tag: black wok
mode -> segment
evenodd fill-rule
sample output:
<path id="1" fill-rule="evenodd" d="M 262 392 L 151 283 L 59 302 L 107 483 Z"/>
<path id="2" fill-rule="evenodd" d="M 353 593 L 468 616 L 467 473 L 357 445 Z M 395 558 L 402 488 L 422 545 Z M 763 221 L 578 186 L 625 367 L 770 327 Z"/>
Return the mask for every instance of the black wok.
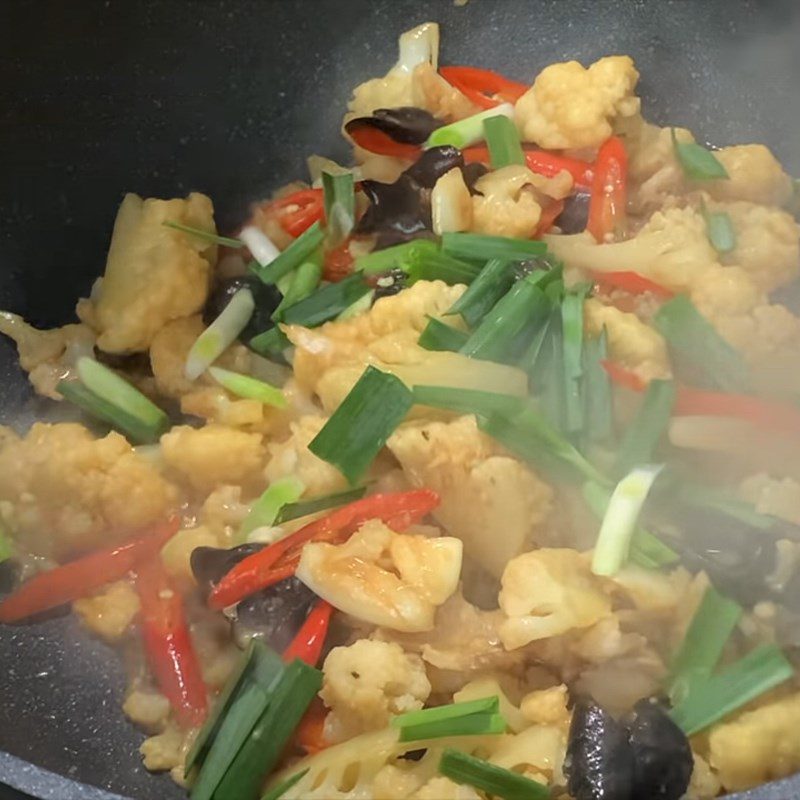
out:
<path id="1" fill-rule="evenodd" d="M 526 82 L 546 63 L 573 57 L 587 62 L 607 53 L 631 53 L 642 72 L 641 92 L 648 117 L 690 126 L 699 137 L 719 144 L 756 141 L 768 143 L 795 174 L 800 173 L 800 149 L 797 145 L 800 10 L 795 2 L 631 2 L 472 0 L 462 9 L 449 0 L 104 0 L 27 0 L 5 0 L 0 6 L 0 307 L 19 312 L 41 327 L 64 323 L 102 268 L 114 213 L 124 190 L 169 198 L 197 188 L 213 197 L 222 231 L 240 221 L 250 201 L 304 173 L 304 158 L 311 153 L 347 157 L 337 131 L 350 87 L 386 70 L 395 57 L 395 39 L 402 30 L 430 18 L 443 24 L 443 62 L 488 66 Z M 167 800 L 184 796 L 167 778 L 147 775 L 136 751 L 142 737 L 121 715 L 123 677 L 114 652 L 83 634 L 68 617 L 25 628 L 0 630 L 0 782 L 54 800 L 111 797 L 89 786 L 140 800 Z M 38 410 L 8 341 L 0 341 L 0 422 L 26 425 Z M 782 800 L 800 795 L 800 778 L 741 795 L 754 800 Z"/>

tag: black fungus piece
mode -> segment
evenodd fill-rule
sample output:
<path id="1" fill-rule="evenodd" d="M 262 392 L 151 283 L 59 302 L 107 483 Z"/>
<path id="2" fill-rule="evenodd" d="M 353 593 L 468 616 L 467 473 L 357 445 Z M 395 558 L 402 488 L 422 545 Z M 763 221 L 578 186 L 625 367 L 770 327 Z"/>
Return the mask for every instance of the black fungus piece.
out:
<path id="1" fill-rule="evenodd" d="M 256 275 L 246 275 L 220 280 L 213 288 L 206 303 L 203 313 L 204 323 L 208 325 L 215 320 L 228 304 L 236 292 L 243 288 L 250 288 L 255 302 L 255 309 L 249 322 L 238 338 L 245 344 L 255 336 L 275 326 L 271 316 L 283 298 L 281 293 L 275 285 L 263 283 Z"/>
<path id="2" fill-rule="evenodd" d="M 203 546 L 194 549 L 190 557 L 190 564 L 192 571 L 200 586 L 208 590 L 215 584 L 237 564 L 245 558 L 263 549 L 264 545 L 259 543 L 248 543 L 230 549 L 216 548 Z"/>
<path id="3" fill-rule="evenodd" d="M 347 133 L 357 139 L 357 130 L 366 127 L 371 127 L 380 130 L 396 142 L 415 145 L 424 143 L 433 131 L 442 126 L 443 123 L 426 110 L 411 106 L 378 109 L 373 112 L 372 116 L 356 118 L 348 122 L 345 127 Z"/>
<path id="4" fill-rule="evenodd" d="M 450 145 L 445 145 L 431 148 L 423 152 L 419 159 L 402 174 L 407 179 L 412 181 L 422 188 L 432 189 L 440 177 L 441 177 L 455 167 L 464 168 L 464 162 L 463 155 L 459 149 Z"/>
<path id="5" fill-rule="evenodd" d="M 590 194 L 586 192 L 576 192 L 564 200 L 564 208 L 560 215 L 555 219 L 555 225 L 561 229 L 563 233 L 568 234 L 580 233 L 586 229 L 588 221 Z"/>
<path id="6" fill-rule="evenodd" d="M 636 704 L 632 713 L 625 721 L 629 731 L 628 740 L 633 756 L 633 773 L 634 783 L 633 800 L 677 800 L 684 795 L 689 783 L 693 768 L 692 752 L 687 737 L 672 720 L 662 705 L 651 699 L 642 699 Z"/>
<path id="7" fill-rule="evenodd" d="M 314 592 L 293 576 L 246 598 L 237 605 L 233 629 L 234 638 L 238 645 L 244 647 L 253 637 L 262 639 L 278 652 L 283 651 L 296 635 L 318 598 Z"/>
<path id="8" fill-rule="evenodd" d="M 483 195 L 475 187 L 476 182 L 489 171 L 488 167 L 482 163 L 478 162 L 466 164 L 462 167 L 462 173 L 464 181 L 471 195 Z"/>
<path id="9" fill-rule="evenodd" d="M 421 749 L 411 750 L 406 752 L 400 756 L 401 759 L 409 761 L 416 762 L 420 761 L 424 757 L 427 752 L 427 749 Z"/>
<path id="10" fill-rule="evenodd" d="M 606 711 L 592 701 L 579 700 L 575 706 L 570 727 L 564 771 L 568 779 L 568 790 L 575 800 L 639 800 L 633 793 L 634 763 L 627 730 Z"/>
<path id="11" fill-rule="evenodd" d="M 403 270 L 398 268 L 377 276 L 373 293 L 372 305 L 375 301 L 381 298 L 396 295 L 405 288 L 407 280 L 407 275 Z"/>

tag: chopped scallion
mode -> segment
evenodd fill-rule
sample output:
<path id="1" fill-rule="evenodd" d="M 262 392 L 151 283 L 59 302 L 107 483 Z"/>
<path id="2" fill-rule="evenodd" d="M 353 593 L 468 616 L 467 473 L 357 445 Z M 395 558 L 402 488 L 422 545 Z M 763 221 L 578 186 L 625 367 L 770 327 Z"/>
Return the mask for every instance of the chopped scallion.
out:
<path id="1" fill-rule="evenodd" d="M 716 251 L 721 254 L 725 254 L 734 250 L 736 246 L 736 233 L 730 215 L 726 212 L 722 211 L 718 212 L 708 212 L 704 205 L 703 210 L 703 214 L 706 224 L 707 237 Z"/>
<path id="2" fill-rule="evenodd" d="M 402 268 L 407 272 L 409 285 L 420 280 L 432 281 L 441 280 L 451 285 L 462 284 L 471 284 L 479 275 L 480 267 L 468 262 L 463 261 L 437 249 L 419 248 L 409 250 Z"/>
<path id="3" fill-rule="evenodd" d="M 372 305 L 374 294 L 371 290 L 357 299 L 346 308 L 336 317 L 336 321 L 344 321 L 355 317 L 368 311 Z"/>
<path id="4" fill-rule="evenodd" d="M 459 413 L 488 417 L 494 414 L 512 415 L 521 411 L 524 405 L 524 400 L 517 396 L 484 391 L 429 385 L 415 385 L 412 391 L 414 403 L 453 411 Z"/>
<path id="5" fill-rule="evenodd" d="M 205 240 L 211 243 L 231 248 L 240 248 L 244 245 L 241 240 L 221 236 L 215 233 L 172 221 L 164 221 L 162 225 Z"/>
<path id="6" fill-rule="evenodd" d="M 613 492 L 603 519 L 593 555 L 592 564 L 592 572 L 597 575 L 612 576 L 616 574 L 628 559 L 631 542 L 643 505 L 654 482 L 663 467 L 649 465 L 635 468 L 619 482 Z"/>
<path id="7" fill-rule="evenodd" d="M 592 442 L 605 442 L 612 438 L 614 432 L 613 425 L 612 391 L 609 376 L 601 364 L 608 358 L 607 335 L 605 327 L 599 339 L 588 339 L 584 342 L 583 361 L 585 436 Z"/>
<path id="8" fill-rule="evenodd" d="M 507 729 L 507 722 L 501 714 L 479 713 L 475 713 L 452 719 L 446 719 L 417 724 L 409 724 L 401 727 L 399 741 L 406 742 L 448 737 L 496 735 L 505 733 Z"/>
<path id="9" fill-rule="evenodd" d="M 242 542 L 249 533 L 257 528 L 274 525 L 281 511 L 286 505 L 297 502 L 305 490 L 305 483 L 293 476 L 288 476 L 273 482 L 252 505 L 240 528 L 239 538 Z"/>
<path id="10" fill-rule="evenodd" d="M 255 378 L 221 368 L 212 366 L 209 371 L 213 378 L 228 391 L 239 397 L 256 400 L 262 403 L 284 409 L 287 405 L 286 398 L 280 389 Z"/>
<path id="11" fill-rule="evenodd" d="M 715 329 L 700 313 L 686 295 L 679 295 L 662 305 L 654 318 L 655 327 L 665 338 L 674 361 L 681 371 L 688 373 L 687 377 L 693 385 L 719 389 L 725 391 L 736 392 L 746 388 L 748 381 L 748 370 L 741 356 Z"/>
<path id="12" fill-rule="evenodd" d="M 494 258 L 515 262 L 526 261 L 545 254 L 547 250 L 546 243 L 539 241 L 526 239 L 470 233 L 445 233 L 442 237 L 442 247 L 444 252 L 455 257 L 480 261 L 487 261 Z"/>
<path id="13" fill-rule="evenodd" d="M 300 502 L 288 503 L 281 508 L 275 520 L 275 524 L 281 524 L 288 521 L 317 513 L 321 511 L 345 505 L 363 497 L 366 491 L 366 487 L 359 487 L 354 489 L 344 491 Z"/>
<path id="14" fill-rule="evenodd" d="M 412 711 L 394 717 L 391 722 L 392 727 L 400 728 L 408 726 L 455 719 L 472 714 L 480 713 L 493 714 L 499 713 L 499 699 L 497 695 L 487 697 L 469 701 L 451 703 L 446 705 Z"/>
<path id="15" fill-rule="evenodd" d="M 624 434 L 618 450 L 615 465 L 615 474 L 620 475 L 627 474 L 635 465 L 651 462 L 658 444 L 668 425 L 674 404 L 676 393 L 673 382 L 665 380 L 651 380 L 648 386 L 644 398 L 636 416 Z"/>
<path id="16" fill-rule="evenodd" d="M 583 428 L 583 402 L 581 390 L 581 380 L 583 373 L 583 312 L 584 298 L 582 294 L 567 293 L 561 304 L 563 359 L 564 398 L 564 430 L 569 434 L 577 434 Z"/>
<path id="17" fill-rule="evenodd" d="M 165 412 L 157 406 L 136 388 L 116 373 L 94 359 L 85 356 L 78 359 L 77 371 L 83 385 L 93 394 L 122 413 L 126 419 L 137 421 L 140 431 L 151 434 L 146 438 L 154 440 L 169 427 L 169 420 Z"/>
<path id="18" fill-rule="evenodd" d="M 322 243 L 324 238 L 324 231 L 319 221 L 315 222 L 266 266 L 257 266 L 252 270 L 264 283 L 273 284 L 307 260 Z"/>
<path id="19" fill-rule="evenodd" d="M 214 800 L 240 800 L 257 796 L 265 778 L 278 762 L 290 737 L 322 684 L 322 673 L 297 659 L 286 666 L 273 690 L 267 706 L 251 729 L 214 793 Z"/>
<path id="20" fill-rule="evenodd" d="M 236 292 L 220 314 L 196 340 L 189 351 L 184 370 L 186 378 L 191 381 L 195 380 L 232 344 L 247 325 L 255 308 L 255 301 L 249 288 L 243 288 Z"/>
<path id="21" fill-rule="evenodd" d="M 282 357 L 283 352 L 291 346 L 291 342 L 277 325 L 250 339 L 248 344 L 251 349 L 263 356 L 275 358 Z"/>
<path id="22" fill-rule="evenodd" d="M 451 748 L 446 748 L 442 756 L 439 765 L 439 772 L 456 783 L 470 785 L 492 796 L 510 800 L 549 800 L 550 792 L 547 786 L 511 771 Z"/>
<path id="23" fill-rule="evenodd" d="M 526 161 L 520 140 L 519 134 L 513 120 L 504 115 L 498 115 L 485 118 L 483 122 L 484 133 L 489 152 L 491 168 L 496 170 L 511 165 L 525 165 Z"/>
<path id="24" fill-rule="evenodd" d="M 352 231 L 355 223 L 355 199 L 354 180 L 351 172 L 335 174 L 323 171 L 321 175 L 323 190 L 325 217 L 327 226 L 327 233 L 329 244 L 334 245 L 341 243 Z"/>
<path id="25" fill-rule="evenodd" d="M 240 233 L 240 238 L 247 246 L 251 254 L 260 267 L 265 267 L 270 264 L 279 256 L 281 252 L 273 242 L 258 228 L 254 226 L 246 226 Z"/>
<path id="26" fill-rule="evenodd" d="M 696 180 L 728 179 L 729 175 L 726 169 L 710 150 L 695 142 L 680 142 L 677 138 L 673 127 L 671 133 L 673 148 L 676 156 L 686 177 Z"/>
<path id="27" fill-rule="evenodd" d="M 458 352 L 465 344 L 469 338 L 469 334 L 445 323 L 438 319 L 431 317 L 418 340 L 418 344 L 425 349 L 435 351 L 447 351 Z"/>
<path id="28" fill-rule="evenodd" d="M 793 666 L 775 644 L 765 644 L 758 647 L 742 658 L 707 680 L 691 684 L 689 694 L 669 712 L 674 722 L 689 736 L 701 731 L 757 697 L 791 678 L 794 673 Z"/>
<path id="29" fill-rule="evenodd" d="M 393 375 L 369 366 L 308 447 L 318 457 L 337 467 L 352 485 L 357 483 L 363 475 L 397 426 L 404 418 L 414 403 L 411 392 L 400 379 Z"/>
<path id="30" fill-rule="evenodd" d="M 319 249 L 306 261 L 299 265 L 295 271 L 289 275 L 291 279 L 282 299 L 271 318 L 275 322 L 282 321 L 285 310 L 311 295 L 319 285 L 322 275 L 322 253 Z"/>
<path id="31" fill-rule="evenodd" d="M 673 704 L 676 705 L 685 699 L 693 684 L 710 678 L 722 654 L 724 647 L 735 628 L 742 614 L 742 608 L 732 600 L 718 593 L 713 587 L 708 587 L 699 607 L 695 613 L 687 630 L 682 643 L 673 660 L 670 668 L 669 693 Z"/>
<path id="32" fill-rule="evenodd" d="M 460 314 L 467 325 L 474 328 L 503 295 L 507 293 L 513 282 L 512 263 L 498 259 L 491 259 L 480 272 L 468 288 L 446 313 L 449 315 Z"/>
<path id="33" fill-rule="evenodd" d="M 509 103 L 504 103 L 492 108 L 436 129 L 430 135 L 424 146 L 428 148 L 446 145 L 450 145 L 462 149 L 481 141 L 484 137 L 484 121 L 490 117 L 503 116 L 513 119 L 514 113 L 514 107 Z"/>
<path id="34" fill-rule="evenodd" d="M 319 326 L 323 323 L 336 317 L 371 290 L 361 273 L 355 273 L 341 281 L 324 285 L 299 302 L 288 308 L 283 313 L 283 322 L 287 324 L 295 324 L 311 327 Z"/>
<path id="35" fill-rule="evenodd" d="M 381 250 L 371 252 L 356 259 L 355 269 L 366 274 L 377 274 L 388 271 L 394 268 L 401 268 L 405 270 L 405 266 L 408 262 L 409 255 L 417 251 L 437 252 L 439 249 L 435 243 L 429 240 L 418 239 Z"/>

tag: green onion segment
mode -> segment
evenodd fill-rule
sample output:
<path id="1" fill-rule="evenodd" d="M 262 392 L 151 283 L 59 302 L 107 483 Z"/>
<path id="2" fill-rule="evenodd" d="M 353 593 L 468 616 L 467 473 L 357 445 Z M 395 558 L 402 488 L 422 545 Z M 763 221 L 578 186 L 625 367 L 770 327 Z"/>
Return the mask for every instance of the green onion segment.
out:
<path id="1" fill-rule="evenodd" d="M 488 118 L 503 116 L 514 119 L 514 107 L 509 103 L 503 103 L 495 107 L 450 124 L 438 128 L 432 132 L 424 146 L 428 148 L 446 145 L 450 145 L 462 149 L 481 141 L 484 137 L 484 123 Z"/>
<path id="2" fill-rule="evenodd" d="M 324 171 L 321 175 L 323 191 L 324 207 L 328 240 L 331 245 L 339 244 L 352 232 L 355 222 L 355 194 L 353 174 L 349 172 L 334 174 Z"/>
<path id="3" fill-rule="evenodd" d="M 355 262 L 355 269 L 369 275 L 387 272 L 396 267 L 405 271 L 410 257 L 416 252 L 436 252 L 440 250 L 434 242 L 423 239 L 418 239 L 366 254 L 357 258 Z"/>
<path id="4" fill-rule="evenodd" d="M 483 121 L 484 136 L 489 150 L 491 168 L 495 170 L 512 165 L 526 165 L 526 160 L 517 129 L 512 119 L 504 115 L 486 117 Z"/>
<path id="5" fill-rule="evenodd" d="M 490 310 L 511 287 L 513 281 L 512 262 L 491 258 L 468 288 L 446 313 L 450 315 L 460 314 L 466 324 L 470 327 L 477 325 Z"/>
<path id="6" fill-rule="evenodd" d="M 506 721 L 499 712 L 499 697 L 493 696 L 472 701 L 458 703 L 410 712 L 393 718 L 391 724 L 400 730 L 399 740 L 403 742 L 446 737 L 499 734 L 504 733 L 507 728 Z"/>
<path id="7" fill-rule="evenodd" d="M 260 527 L 270 526 L 275 524 L 282 509 L 289 504 L 296 503 L 305 491 L 305 484 L 299 479 L 293 476 L 287 476 L 273 482 L 252 505 L 240 528 L 240 540 L 243 541 L 247 534 Z"/>
<path id="8" fill-rule="evenodd" d="M 145 442 L 155 441 L 169 426 L 169 420 L 165 412 L 157 406 L 136 388 L 112 370 L 92 358 L 84 356 L 78 359 L 77 364 L 78 375 L 85 389 L 101 401 L 102 407 L 98 403 L 97 408 L 108 422 L 120 424 L 123 429 L 129 428 L 138 440 Z M 71 385 L 62 381 L 60 389 Z M 74 393 L 69 399 L 76 398 L 78 393 Z M 84 392 L 82 399 L 88 399 Z"/>
<path id="9" fill-rule="evenodd" d="M 317 513 L 321 511 L 345 505 L 359 499 L 365 495 L 367 488 L 363 486 L 352 489 L 299 502 L 291 502 L 282 506 L 275 520 L 275 524 L 281 524 L 288 521 Z"/>
<path id="10" fill-rule="evenodd" d="M 323 242 L 325 234 L 320 222 L 315 222 L 273 260 L 265 266 L 250 266 L 253 271 L 264 283 L 275 284 L 281 278 L 295 269 L 312 255 Z"/>
<path id="11" fill-rule="evenodd" d="M 400 379 L 393 375 L 369 366 L 308 447 L 318 457 L 337 467 L 351 484 L 357 484 L 399 423 L 403 420 L 413 404 L 412 393 Z"/>
<path id="12" fill-rule="evenodd" d="M 525 402 L 523 398 L 516 396 L 483 391 L 431 385 L 415 385 L 412 391 L 414 403 L 448 410 L 464 414 L 473 414 L 486 417 L 496 414 L 514 415 L 522 410 Z"/>
<path id="13" fill-rule="evenodd" d="M 654 316 L 655 327 L 665 337 L 671 354 L 679 369 L 690 373 L 693 385 L 733 392 L 743 391 L 748 385 L 748 370 L 740 355 L 714 328 L 699 312 L 687 296 L 679 295 L 664 304 Z"/>
<path id="14" fill-rule="evenodd" d="M 495 258 L 510 261 L 526 261 L 545 254 L 548 246 L 543 242 L 534 240 L 469 233 L 445 233 L 442 237 L 442 249 L 447 254 L 460 258 L 484 261 Z"/>
<path id="15" fill-rule="evenodd" d="M 690 692 L 669 712 L 674 722 L 689 736 L 701 731 L 757 697 L 791 678 L 794 673 L 793 667 L 779 648 L 773 644 L 765 644 L 756 648 L 748 654 L 705 681 L 690 682 Z"/>
<path id="16" fill-rule="evenodd" d="M 734 250 L 736 246 L 736 233 L 730 215 L 726 212 L 709 212 L 704 205 L 702 210 L 706 225 L 707 235 L 709 241 L 716 251 L 721 254 L 725 254 Z"/>
<path id="17" fill-rule="evenodd" d="M 285 310 L 311 295 L 318 287 L 322 277 L 322 250 L 317 250 L 293 272 L 288 275 L 291 279 L 282 300 L 273 313 L 271 319 L 275 322 L 282 321 Z"/>
<path id="18" fill-rule="evenodd" d="M 445 323 L 438 319 L 431 317 L 418 340 L 418 344 L 425 349 L 435 351 L 447 351 L 458 352 L 467 342 L 469 334 Z"/>
<path id="19" fill-rule="evenodd" d="M 217 367 L 211 366 L 208 371 L 217 382 L 233 394 L 239 397 L 256 400 L 264 404 L 282 408 L 287 407 L 287 402 L 282 390 L 256 378 Z"/>
<path id="20" fill-rule="evenodd" d="M 322 286 L 302 300 L 283 311 L 283 322 L 287 324 L 296 324 L 308 327 L 315 327 L 338 316 L 355 302 L 372 290 L 361 273 L 355 273 L 336 283 L 330 283 Z"/>
<path id="21" fill-rule="evenodd" d="M 699 606 L 687 630 L 683 641 L 670 666 L 669 685 L 669 694 L 673 704 L 676 705 L 687 696 L 693 684 L 710 678 L 721 656 L 726 643 L 733 632 L 742 614 L 742 609 L 738 604 L 717 592 L 713 587 L 708 587 Z"/>
<path id="22" fill-rule="evenodd" d="M 247 325 L 255 308 L 255 301 L 249 288 L 243 288 L 236 292 L 220 314 L 193 344 L 188 354 L 184 370 L 186 378 L 191 381 L 195 380 L 232 344 Z"/>
<path id="23" fill-rule="evenodd" d="M 196 237 L 207 241 L 210 243 L 236 249 L 243 247 L 243 242 L 237 239 L 221 236 L 215 233 L 173 221 L 164 221 L 162 225 Z"/>
<path id="24" fill-rule="evenodd" d="M 261 229 L 254 225 L 250 225 L 245 227 L 240 231 L 239 236 L 243 243 L 247 246 L 257 265 L 261 267 L 265 267 L 273 261 L 280 255 L 280 251 L 277 247 Z"/>
<path id="25" fill-rule="evenodd" d="M 713 153 L 698 143 L 692 142 L 680 142 L 677 138 L 673 127 L 671 133 L 673 148 L 677 159 L 686 177 L 695 180 L 729 179 L 729 176 L 726 169 Z"/>
<path id="26" fill-rule="evenodd" d="M 587 338 L 584 342 L 583 351 L 583 381 L 585 436 L 589 441 L 600 442 L 609 441 L 614 435 L 614 427 L 611 383 L 607 372 L 601 364 L 608 358 L 607 335 L 605 328 L 598 339 Z"/>
<path id="27" fill-rule="evenodd" d="M 637 525 L 639 516 L 650 489 L 661 470 L 661 465 L 648 465 L 635 468 L 619 482 L 613 492 L 603 519 L 593 555 L 591 569 L 594 574 L 604 576 L 614 576 L 622 567 L 628 558 L 632 538 Z"/>
<path id="28" fill-rule="evenodd" d="M 248 343 L 251 349 L 262 356 L 269 357 L 281 357 L 283 352 L 291 346 L 291 342 L 277 325 L 251 338 Z"/>
<path id="29" fill-rule="evenodd" d="M 584 421 L 584 404 L 581 391 L 581 381 L 583 374 L 583 309 L 584 299 L 583 294 L 566 293 L 561 304 L 562 337 L 563 347 L 562 357 L 564 388 L 564 431 L 569 434 L 575 434 L 582 429 Z"/>
<path id="30" fill-rule="evenodd" d="M 498 797 L 504 800 L 548 800 L 551 795 L 547 786 L 511 771 L 451 748 L 446 748 L 442 756 L 439 766 L 439 773 L 457 783 L 470 785 L 494 797 Z"/>

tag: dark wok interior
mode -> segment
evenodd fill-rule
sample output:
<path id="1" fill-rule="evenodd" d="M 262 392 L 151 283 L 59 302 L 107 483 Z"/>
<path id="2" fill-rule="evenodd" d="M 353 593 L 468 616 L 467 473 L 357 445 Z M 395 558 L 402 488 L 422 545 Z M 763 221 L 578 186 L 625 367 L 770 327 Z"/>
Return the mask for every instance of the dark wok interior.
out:
<path id="1" fill-rule="evenodd" d="M 115 211 L 124 190 L 168 198 L 197 189 L 213 197 L 221 232 L 240 221 L 249 202 L 303 173 L 307 154 L 345 158 L 346 146 L 336 133 L 350 88 L 390 66 L 397 33 L 430 17 L 443 25 L 443 61 L 491 67 L 526 82 L 545 64 L 571 57 L 588 62 L 607 53 L 631 53 L 642 74 L 641 93 L 648 118 L 685 125 L 712 143 L 763 142 L 771 146 L 790 172 L 800 174 L 800 149 L 797 144 L 800 10 L 795 2 L 613 3 L 517 0 L 472 0 L 463 8 L 448 0 L 168 0 L 155 2 L 22 0 L 0 4 L 0 309 L 19 312 L 39 327 L 64 323 L 101 269 Z M 82 633 L 74 620 L 61 618 L 25 628 L 0 628 L 0 781 L 35 796 L 61 799 L 110 797 L 78 784 L 84 783 L 139 800 L 179 798 L 185 796 L 168 778 L 148 776 L 136 751 L 142 737 L 121 715 L 122 672 L 111 650 Z M 38 412 L 10 342 L 0 339 L 0 423 L 25 426 Z M 776 800 L 800 795 L 800 780 L 748 792 L 740 797 Z M 70 780 L 46 774 L 38 766 Z"/>

